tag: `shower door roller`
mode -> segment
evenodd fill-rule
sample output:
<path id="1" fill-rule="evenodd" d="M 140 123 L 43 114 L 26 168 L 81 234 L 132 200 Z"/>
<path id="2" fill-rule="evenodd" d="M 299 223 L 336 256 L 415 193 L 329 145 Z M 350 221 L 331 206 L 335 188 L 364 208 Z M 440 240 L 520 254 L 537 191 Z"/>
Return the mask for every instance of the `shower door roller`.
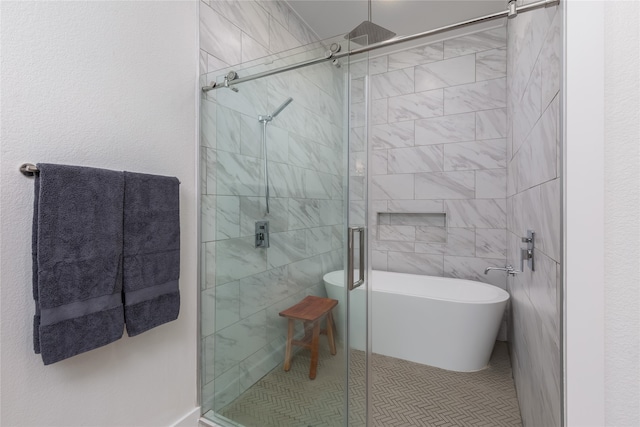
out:
<path id="1" fill-rule="evenodd" d="M 360 286 L 364 283 L 365 257 L 364 249 L 365 241 L 364 227 L 348 227 L 348 249 L 347 272 L 347 286 L 349 291 L 350 291 Z M 354 282 L 354 253 L 355 249 L 354 244 L 354 235 L 357 231 L 359 234 L 359 278 L 357 282 Z"/>

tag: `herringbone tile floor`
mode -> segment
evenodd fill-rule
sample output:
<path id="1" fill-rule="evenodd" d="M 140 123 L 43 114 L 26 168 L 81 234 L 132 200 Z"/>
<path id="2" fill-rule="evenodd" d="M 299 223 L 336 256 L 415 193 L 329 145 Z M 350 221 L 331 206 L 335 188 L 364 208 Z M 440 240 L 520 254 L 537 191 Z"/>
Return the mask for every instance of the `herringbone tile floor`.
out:
<path id="1" fill-rule="evenodd" d="M 521 427 L 520 416 L 506 344 L 497 342 L 488 368 L 479 372 L 467 373 L 453 372 L 375 354 L 371 360 L 372 376 L 372 426 L 389 427 L 433 426 L 444 427 L 486 426 L 491 427 Z M 264 377 L 232 403 L 221 410 L 220 414 L 243 425 L 253 427 L 328 427 L 341 426 L 343 422 L 344 374 L 342 351 L 331 357 L 325 349 L 320 356 L 317 378 L 312 381 L 308 379 L 309 356 L 307 351 L 297 355 L 289 372 L 276 369 Z M 351 367 L 354 380 L 352 386 L 350 426 L 364 426 L 364 353 L 353 351 Z"/>

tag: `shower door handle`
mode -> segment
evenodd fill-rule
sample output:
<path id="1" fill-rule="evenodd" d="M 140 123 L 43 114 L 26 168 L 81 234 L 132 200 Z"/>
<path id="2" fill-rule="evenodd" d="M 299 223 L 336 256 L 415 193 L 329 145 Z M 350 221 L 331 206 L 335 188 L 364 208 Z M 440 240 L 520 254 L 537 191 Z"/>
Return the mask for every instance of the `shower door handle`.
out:
<path id="1" fill-rule="evenodd" d="M 347 272 L 347 286 L 349 291 L 361 286 L 364 282 L 365 258 L 364 247 L 365 235 L 364 233 L 365 227 L 348 227 L 348 249 Z M 359 278 L 357 282 L 354 281 L 354 254 L 355 250 L 354 241 L 354 234 L 359 232 Z"/>

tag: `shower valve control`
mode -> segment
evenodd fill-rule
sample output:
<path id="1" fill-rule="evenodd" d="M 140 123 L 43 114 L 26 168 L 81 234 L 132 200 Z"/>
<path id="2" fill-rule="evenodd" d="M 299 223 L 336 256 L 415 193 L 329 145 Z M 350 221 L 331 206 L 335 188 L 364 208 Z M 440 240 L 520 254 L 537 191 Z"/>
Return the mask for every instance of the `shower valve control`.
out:
<path id="1" fill-rule="evenodd" d="M 255 248 L 269 248 L 269 221 L 256 221 L 255 226 Z"/>
<path id="2" fill-rule="evenodd" d="M 532 271 L 535 271 L 534 255 L 535 243 L 535 232 L 531 230 L 527 230 L 527 237 L 522 237 L 522 242 L 527 244 L 527 248 L 521 248 L 521 266 L 520 270 L 524 272 L 524 266 L 525 260 Z"/>

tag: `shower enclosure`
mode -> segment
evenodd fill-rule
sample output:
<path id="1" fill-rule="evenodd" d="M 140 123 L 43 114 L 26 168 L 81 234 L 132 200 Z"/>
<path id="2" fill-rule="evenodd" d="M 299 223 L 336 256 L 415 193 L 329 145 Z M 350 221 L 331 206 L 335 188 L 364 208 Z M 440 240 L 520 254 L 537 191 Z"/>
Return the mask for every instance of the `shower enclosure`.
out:
<path id="1" fill-rule="evenodd" d="M 509 290 L 512 300 L 497 340 L 510 342 L 512 364 L 523 418 L 535 425 L 561 425 L 561 255 L 559 245 L 560 182 L 559 87 L 542 80 L 551 72 L 537 63 L 554 59 L 561 13 L 536 7 L 531 17 L 508 29 L 503 22 L 460 29 L 448 28 L 369 52 L 367 35 L 349 40 L 341 36 L 202 76 L 201 121 L 201 406 L 205 418 L 223 425 L 270 426 L 328 425 L 371 426 L 384 407 L 379 398 L 391 397 L 390 378 L 379 375 L 394 363 L 372 355 L 371 269 L 476 280 Z M 309 352 L 296 352 L 290 372 L 283 372 L 288 323 L 278 314 L 310 295 L 327 297 L 322 276 L 333 271 L 344 271 L 344 297 L 333 313 L 344 321 L 337 333 L 337 354 L 332 356 L 322 336 L 317 378 L 309 381 Z M 484 274 L 485 268 L 520 264 L 521 237 L 534 228 L 541 240 L 535 251 L 538 268 L 507 279 L 506 274 Z M 492 408 L 472 386 L 448 400 L 448 389 L 424 382 L 416 390 L 435 390 L 444 407 L 455 406 L 452 399 L 480 402 L 491 425 Z M 517 422 L 505 415 L 507 425 L 518 425 L 520 413 L 514 393 L 498 397 L 500 410 L 516 407 Z M 545 30 L 533 46 L 522 41 L 526 31 Z M 413 379 L 408 377 L 395 386 L 409 400 L 417 393 L 401 387 Z M 367 282 L 360 298 L 349 288 L 361 279 Z M 533 172 L 526 170 L 531 160 L 551 163 Z M 407 339 L 420 339 L 418 324 L 415 331 L 407 331 Z M 497 364 L 510 360 L 502 343 L 503 357 Z M 508 364 L 507 387 L 514 388 Z M 298 338 L 305 334 L 302 327 L 295 330 Z"/>

